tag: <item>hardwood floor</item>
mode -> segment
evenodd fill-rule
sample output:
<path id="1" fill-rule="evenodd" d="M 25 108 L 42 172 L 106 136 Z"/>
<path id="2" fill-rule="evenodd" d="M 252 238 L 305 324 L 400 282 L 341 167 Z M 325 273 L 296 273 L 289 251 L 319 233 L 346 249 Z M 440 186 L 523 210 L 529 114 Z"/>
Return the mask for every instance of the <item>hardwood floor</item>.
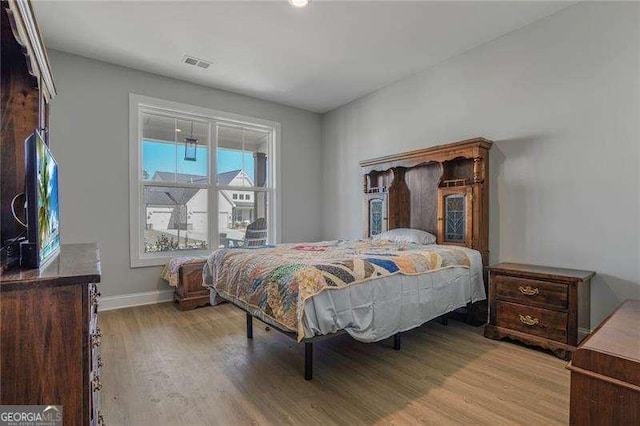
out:
<path id="1" fill-rule="evenodd" d="M 304 347 L 281 334 L 254 320 L 254 340 L 245 338 L 245 313 L 228 304 L 182 312 L 169 303 L 99 313 L 104 336 L 102 340 L 103 371 L 102 410 L 108 425 L 321 424 L 450 424 L 461 423 L 484 424 L 567 424 L 569 404 L 569 375 L 564 362 L 547 353 L 510 343 L 487 339 L 482 336 L 482 327 L 472 327 L 450 320 L 448 326 L 433 322 L 403 334 L 402 351 L 392 351 L 392 339 L 372 344 L 359 343 L 346 335 L 315 343 L 314 381 L 307 382 L 302 377 Z"/>

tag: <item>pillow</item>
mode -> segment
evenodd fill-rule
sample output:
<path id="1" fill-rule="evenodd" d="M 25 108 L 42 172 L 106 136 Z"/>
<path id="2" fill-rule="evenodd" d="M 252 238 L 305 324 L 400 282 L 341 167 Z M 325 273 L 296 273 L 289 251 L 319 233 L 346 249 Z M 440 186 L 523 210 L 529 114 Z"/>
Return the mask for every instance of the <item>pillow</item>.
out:
<path id="1" fill-rule="evenodd" d="M 436 243 L 436 237 L 432 234 L 422 230 L 405 228 L 397 228 L 395 229 L 389 230 L 373 236 L 373 239 L 380 239 L 408 243 L 415 243 L 425 245 Z"/>

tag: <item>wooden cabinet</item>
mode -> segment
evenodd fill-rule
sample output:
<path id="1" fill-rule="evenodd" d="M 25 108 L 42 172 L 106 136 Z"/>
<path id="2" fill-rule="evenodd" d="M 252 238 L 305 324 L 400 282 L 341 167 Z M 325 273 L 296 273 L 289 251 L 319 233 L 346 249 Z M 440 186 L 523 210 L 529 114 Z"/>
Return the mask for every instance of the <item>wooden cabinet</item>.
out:
<path id="1" fill-rule="evenodd" d="M 385 231 L 397 228 L 410 228 L 424 230 L 436 236 L 438 244 L 450 244 L 473 248 L 481 253 L 484 266 L 489 261 L 489 151 L 493 142 L 480 137 L 461 141 L 367 160 L 360 162 L 363 179 L 363 207 L 362 234 L 365 239 Z M 487 313 L 487 301 L 478 301 L 465 316 L 470 322 L 478 325 L 486 323 Z"/>
<path id="2" fill-rule="evenodd" d="M 586 339 L 579 346 L 573 354 L 573 358 L 567 367 L 571 372 L 570 409 L 570 424 L 575 425 L 640 425 L 640 300 L 627 300 Z"/>
<path id="3" fill-rule="evenodd" d="M 488 259 L 489 245 L 489 203 L 489 151 L 493 142 L 483 138 L 474 138 L 468 140 L 367 160 L 360 162 L 363 178 L 363 237 L 367 238 L 388 229 L 403 228 L 421 229 L 436 235 L 438 244 L 454 244 L 476 249 L 481 252 L 485 265 Z"/>
<path id="4" fill-rule="evenodd" d="M 0 276 L 0 345 L 2 349 L 0 357 L 0 404 L 13 405 L 33 404 L 38 405 L 62 405 L 64 425 L 97 425 L 102 424 L 99 403 L 101 385 L 100 374 L 102 363 L 100 355 L 101 335 L 97 319 L 97 310 L 99 294 L 96 284 L 101 280 L 99 245 L 94 244 L 62 245 L 60 253 L 50 264 L 40 269 L 4 271 Z"/>
<path id="5" fill-rule="evenodd" d="M 561 358 L 569 358 L 577 345 L 588 333 L 590 322 L 590 281 L 595 272 L 510 263 L 501 263 L 487 268 L 489 272 L 489 323 L 485 328 L 485 337 L 498 339 L 506 337 L 552 350 Z"/>

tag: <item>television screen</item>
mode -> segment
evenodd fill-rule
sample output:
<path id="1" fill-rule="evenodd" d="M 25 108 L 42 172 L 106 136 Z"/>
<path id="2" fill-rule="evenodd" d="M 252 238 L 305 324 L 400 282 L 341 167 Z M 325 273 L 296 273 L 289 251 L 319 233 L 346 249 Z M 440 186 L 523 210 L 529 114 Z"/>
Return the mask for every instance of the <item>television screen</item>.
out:
<path id="1" fill-rule="evenodd" d="M 35 252 L 30 255 L 32 259 L 27 262 L 33 267 L 39 267 L 55 254 L 57 253 L 60 246 L 59 218 L 58 179 L 58 165 L 42 137 L 37 131 L 26 140 L 27 178 L 26 188 L 27 199 L 28 240 Z"/>

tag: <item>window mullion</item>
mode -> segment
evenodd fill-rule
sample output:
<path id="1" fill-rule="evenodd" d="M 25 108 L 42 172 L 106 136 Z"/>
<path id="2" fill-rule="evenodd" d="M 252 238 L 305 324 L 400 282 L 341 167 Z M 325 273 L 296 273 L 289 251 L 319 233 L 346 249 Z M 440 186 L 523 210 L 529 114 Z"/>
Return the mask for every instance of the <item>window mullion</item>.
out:
<path id="1" fill-rule="evenodd" d="M 208 207 L 210 214 L 208 223 L 209 247 L 210 249 L 217 248 L 219 244 L 218 237 L 218 205 L 219 195 L 216 187 L 217 181 L 217 148 L 218 144 L 217 125 L 214 121 L 209 121 L 208 126 L 209 158 L 208 157 L 209 167 L 209 180 L 208 178 L 209 186 L 208 193 L 210 194 L 210 198 L 208 200 Z M 213 130 L 215 127 L 215 135 L 213 135 Z"/>
<path id="2" fill-rule="evenodd" d="M 144 180 L 139 182 L 144 186 L 155 187 L 159 187 L 182 188 L 207 189 L 209 189 L 209 185 L 205 184 L 197 184 L 186 182 L 178 182 L 156 181 Z"/>
<path id="3" fill-rule="evenodd" d="M 174 141 L 175 163 L 175 168 L 174 181 L 177 182 L 178 180 L 177 176 L 178 170 L 178 148 L 177 137 L 178 131 L 177 133 L 178 125 L 178 118 L 174 117 Z"/>
<path id="4" fill-rule="evenodd" d="M 265 192 L 269 192 L 272 188 L 267 186 L 265 187 L 254 187 L 256 186 L 248 187 L 231 186 L 225 185 L 221 185 L 216 187 L 218 190 L 237 191 L 246 191 Z"/>

